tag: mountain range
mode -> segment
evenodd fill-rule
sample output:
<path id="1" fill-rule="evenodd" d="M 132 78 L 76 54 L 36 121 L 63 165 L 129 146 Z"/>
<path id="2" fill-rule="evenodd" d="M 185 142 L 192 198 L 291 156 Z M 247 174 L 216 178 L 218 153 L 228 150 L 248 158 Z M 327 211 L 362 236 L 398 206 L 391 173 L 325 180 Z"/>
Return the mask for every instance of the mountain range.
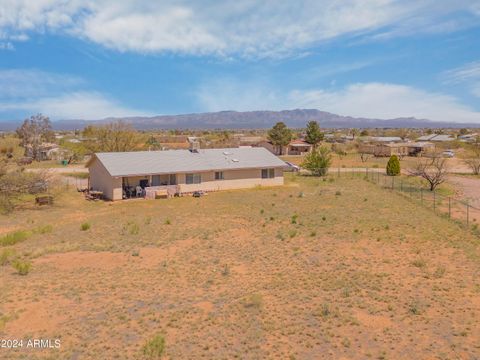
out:
<path id="1" fill-rule="evenodd" d="M 235 129 L 269 128 L 279 121 L 283 121 L 291 128 L 303 128 L 308 121 L 317 120 L 322 128 L 411 128 L 480 127 L 480 124 L 466 123 L 448 123 L 423 119 L 417 119 L 413 117 L 386 119 L 362 118 L 338 115 L 314 109 L 296 109 L 294 110 L 272 111 L 251 111 L 245 112 L 227 111 L 192 114 L 170 115 L 162 115 L 150 117 L 126 117 L 121 119 L 132 124 L 137 130 L 171 129 Z M 59 120 L 51 122 L 55 130 L 66 130 L 81 129 L 88 125 L 101 125 L 121 118 L 112 118 L 97 120 Z M 5 121 L 0 123 L 0 131 L 14 131 L 22 121 Z"/>

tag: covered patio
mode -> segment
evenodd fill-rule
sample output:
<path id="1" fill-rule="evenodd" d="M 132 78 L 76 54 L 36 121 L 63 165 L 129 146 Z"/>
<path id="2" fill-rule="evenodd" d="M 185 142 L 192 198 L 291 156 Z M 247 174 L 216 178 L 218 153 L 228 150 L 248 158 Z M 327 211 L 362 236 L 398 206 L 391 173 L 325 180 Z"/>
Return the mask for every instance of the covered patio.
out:
<path id="1" fill-rule="evenodd" d="M 152 198 L 158 197 L 163 195 L 167 197 L 174 196 L 178 189 L 177 184 L 177 178 L 176 174 L 157 174 L 159 175 L 139 176 L 134 176 L 122 177 L 123 199 L 136 198 L 143 197 Z"/>

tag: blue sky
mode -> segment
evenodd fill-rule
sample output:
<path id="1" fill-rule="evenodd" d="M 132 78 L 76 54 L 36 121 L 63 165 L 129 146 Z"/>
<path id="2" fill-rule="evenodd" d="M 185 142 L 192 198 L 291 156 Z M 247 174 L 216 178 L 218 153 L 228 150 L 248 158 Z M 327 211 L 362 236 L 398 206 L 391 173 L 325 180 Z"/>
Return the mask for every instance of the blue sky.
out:
<path id="1" fill-rule="evenodd" d="M 314 108 L 344 115 L 384 118 L 407 116 L 450 122 L 480 122 L 480 0 L 415 0 L 272 1 L 232 0 L 161 1 L 107 0 L 0 0 L 0 121 L 22 119 L 39 111 L 55 119 L 99 119 L 111 116 L 157 115 L 229 110 L 278 110 L 300 108 Z"/>

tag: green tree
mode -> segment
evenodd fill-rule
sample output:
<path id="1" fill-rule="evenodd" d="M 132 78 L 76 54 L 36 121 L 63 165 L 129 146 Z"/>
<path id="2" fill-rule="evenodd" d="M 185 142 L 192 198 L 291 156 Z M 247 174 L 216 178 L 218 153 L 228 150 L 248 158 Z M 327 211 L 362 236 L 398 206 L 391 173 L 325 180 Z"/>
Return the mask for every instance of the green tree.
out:
<path id="1" fill-rule="evenodd" d="M 157 150 L 161 149 L 162 146 L 161 145 L 158 141 L 155 136 L 151 135 L 147 141 L 146 140 L 146 145 L 149 150 Z"/>
<path id="2" fill-rule="evenodd" d="M 360 136 L 365 137 L 365 136 L 369 136 L 369 133 L 367 129 L 363 129 L 360 133 Z"/>
<path id="3" fill-rule="evenodd" d="M 331 154 L 331 150 L 326 146 L 322 146 L 315 149 L 306 155 L 301 166 L 308 170 L 315 176 L 325 176 L 328 172 L 328 170 L 331 165 L 332 158 Z"/>
<path id="4" fill-rule="evenodd" d="M 315 149 L 319 143 L 323 140 L 324 136 L 323 132 L 321 132 L 320 128 L 317 121 L 310 121 L 307 123 L 306 130 L 306 134 L 305 141 L 312 145 Z"/>
<path id="5" fill-rule="evenodd" d="M 396 155 L 392 155 L 389 160 L 386 167 L 386 171 L 387 175 L 392 176 L 396 176 L 400 174 L 400 162 L 397 156 Z"/>
<path id="6" fill-rule="evenodd" d="M 281 122 L 277 122 L 268 132 L 268 138 L 272 143 L 275 147 L 276 145 L 279 149 L 279 155 L 282 155 L 282 148 L 290 143 L 292 139 L 292 131 L 287 127 L 285 123 Z"/>

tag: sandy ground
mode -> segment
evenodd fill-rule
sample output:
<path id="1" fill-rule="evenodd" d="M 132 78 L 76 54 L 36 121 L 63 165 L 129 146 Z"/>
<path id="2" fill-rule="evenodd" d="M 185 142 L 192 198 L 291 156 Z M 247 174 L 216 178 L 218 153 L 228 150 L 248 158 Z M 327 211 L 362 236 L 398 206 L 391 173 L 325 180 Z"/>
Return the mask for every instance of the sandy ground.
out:
<path id="1" fill-rule="evenodd" d="M 475 207 L 480 208 L 480 178 L 473 178 L 457 176 L 449 176 L 448 181 L 453 184 L 454 184 L 457 189 L 461 192 L 461 197 L 466 200 L 468 200 L 469 204 Z"/>
<path id="2" fill-rule="evenodd" d="M 293 181 L 285 187 L 214 193 L 198 199 L 188 198 L 110 203 L 82 201 L 80 195 L 72 193 L 48 211 L 30 210 L 12 218 L 0 217 L 0 226 L 33 227 L 52 223 L 52 232 L 35 235 L 14 247 L 17 252 L 32 261 L 32 271 L 26 276 L 18 276 L 11 266 L 0 267 L 0 318 L 4 320 L 0 338 L 36 338 L 61 339 L 62 348 L 53 350 L 0 350 L 0 359 L 140 359 L 143 344 L 158 333 L 166 338 L 166 359 L 477 359 L 480 353 L 480 297 L 478 239 L 454 223 L 396 194 L 362 180 L 336 179 L 329 181 L 307 178 Z M 80 224 L 87 221 L 93 226 L 87 231 L 80 231 Z"/>

